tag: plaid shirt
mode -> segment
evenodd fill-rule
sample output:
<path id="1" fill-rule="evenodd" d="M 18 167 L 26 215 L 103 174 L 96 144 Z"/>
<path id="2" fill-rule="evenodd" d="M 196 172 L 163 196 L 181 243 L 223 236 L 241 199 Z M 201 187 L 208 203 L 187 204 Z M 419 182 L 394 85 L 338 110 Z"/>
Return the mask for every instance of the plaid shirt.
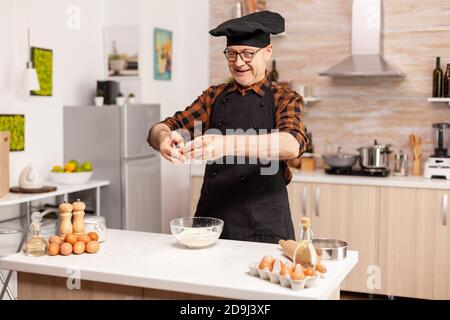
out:
<path id="1" fill-rule="evenodd" d="M 300 144 L 299 156 L 305 151 L 308 140 L 306 134 L 306 129 L 305 125 L 302 121 L 302 115 L 303 99 L 298 93 L 271 81 L 267 71 L 264 79 L 259 82 L 244 88 L 234 81 L 228 88 L 228 92 L 238 91 L 241 95 L 245 95 L 248 91 L 253 90 L 257 95 L 264 96 L 266 90 L 272 90 L 274 95 L 275 109 L 275 120 L 276 128 L 281 132 L 287 132 L 294 136 Z M 189 106 L 183 111 L 176 112 L 174 116 L 166 118 L 162 123 L 166 124 L 171 130 L 182 129 L 189 130 L 192 139 L 194 135 L 194 121 L 201 121 L 203 133 L 210 127 L 210 119 L 214 102 L 217 97 L 227 88 L 227 84 L 221 84 L 216 86 L 211 86 Z M 292 174 L 286 164 L 284 175 L 287 185 L 292 178 Z"/>

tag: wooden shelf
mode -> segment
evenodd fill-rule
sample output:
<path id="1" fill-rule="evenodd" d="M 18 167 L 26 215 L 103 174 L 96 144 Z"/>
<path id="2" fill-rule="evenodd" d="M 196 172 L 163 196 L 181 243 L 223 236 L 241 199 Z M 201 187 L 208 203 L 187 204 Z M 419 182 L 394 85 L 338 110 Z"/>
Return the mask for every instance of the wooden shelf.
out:
<path id="1" fill-rule="evenodd" d="M 450 98 L 437 98 L 431 97 L 433 98 L 428 98 L 428 102 L 437 103 L 448 103 L 450 106 Z"/>

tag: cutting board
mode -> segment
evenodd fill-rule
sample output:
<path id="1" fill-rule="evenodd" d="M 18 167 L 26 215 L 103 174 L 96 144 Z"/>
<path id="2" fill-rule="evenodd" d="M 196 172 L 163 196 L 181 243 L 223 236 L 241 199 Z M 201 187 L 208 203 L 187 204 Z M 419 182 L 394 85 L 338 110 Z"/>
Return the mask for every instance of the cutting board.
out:
<path id="1" fill-rule="evenodd" d="M 6 195 L 9 191 L 9 163 L 10 141 L 10 132 L 0 132 L 0 198 Z"/>

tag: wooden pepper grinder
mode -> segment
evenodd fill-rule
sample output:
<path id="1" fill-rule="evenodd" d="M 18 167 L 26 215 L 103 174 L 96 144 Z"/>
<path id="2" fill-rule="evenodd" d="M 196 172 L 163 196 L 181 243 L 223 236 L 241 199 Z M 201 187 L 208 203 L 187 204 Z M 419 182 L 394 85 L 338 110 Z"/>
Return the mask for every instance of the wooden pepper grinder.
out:
<path id="1" fill-rule="evenodd" d="M 85 203 L 80 201 L 80 199 L 76 199 L 78 201 L 73 203 L 73 233 L 77 235 L 84 234 L 84 219 L 85 211 L 84 211 L 86 207 Z"/>
<path id="2" fill-rule="evenodd" d="M 72 224 L 71 220 L 73 207 L 70 203 L 64 202 L 59 205 L 60 217 L 60 221 L 59 236 L 63 239 L 64 239 L 66 235 L 71 234 L 73 231 Z"/>

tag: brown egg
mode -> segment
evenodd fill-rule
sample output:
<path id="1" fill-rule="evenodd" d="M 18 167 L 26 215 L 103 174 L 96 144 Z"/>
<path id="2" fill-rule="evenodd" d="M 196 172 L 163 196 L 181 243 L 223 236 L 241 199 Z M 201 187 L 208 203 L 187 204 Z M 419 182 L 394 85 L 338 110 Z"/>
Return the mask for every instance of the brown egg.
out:
<path id="1" fill-rule="evenodd" d="M 327 271 L 326 267 L 320 263 L 317 263 L 316 268 L 317 271 L 321 273 L 326 273 Z"/>
<path id="2" fill-rule="evenodd" d="M 314 269 L 310 266 L 306 268 L 305 275 L 310 276 L 314 276 Z"/>
<path id="3" fill-rule="evenodd" d="M 89 253 L 94 253 L 98 252 L 99 248 L 100 247 L 98 242 L 96 241 L 91 241 L 87 243 L 86 247 L 86 251 Z"/>
<path id="4" fill-rule="evenodd" d="M 292 271 L 290 275 L 292 280 L 304 280 L 306 276 L 305 275 L 302 270 L 302 269 L 301 265 L 296 265 L 296 266 L 293 271 Z"/>
<path id="5" fill-rule="evenodd" d="M 48 246 L 47 251 L 49 256 L 55 256 L 59 254 L 60 249 L 60 245 L 57 243 L 50 243 Z"/>
<path id="6" fill-rule="evenodd" d="M 83 241 L 77 241 L 73 247 L 73 252 L 76 254 L 81 254 L 85 252 L 86 245 L 85 244 Z"/>
<path id="7" fill-rule="evenodd" d="M 63 244 L 63 241 L 60 236 L 54 235 L 49 238 L 49 242 L 50 244 L 53 243 L 60 245 L 62 242 Z"/>
<path id="8" fill-rule="evenodd" d="M 70 235 L 66 235 L 65 242 L 66 242 L 70 243 L 73 246 L 77 241 L 77 235 L 73 234 L 68 234 Z"/>
<path id="9" fill-rule="evenodd" d="M 79 234 L 77 240 L 80 241 L 84 242 L 86 244 L 91 241 L 91 239 L 88 235 L 82 234 L 80 236 Z"/>
<path id="10" fill-rule="evenodd" d="M 65 256 L 70 255 L 72 253 L 73 247 L 71 243 L 67 242 L 64 242 L 60 247 L 60 253 Z"/>
<path id="11" fill-rule="evenodd" d="M 98 241 L 98 234 L 95 232 L 90 232 L 87 234 L 90 238 L 90 239 L 94 241 Z"/>
<path id="12" fill-rule="evenodd" d="M 261 261 L 259 265 L 259 269 L 266 269 L 264 268 L 270 269 L 272 266 L 272 262 L 273 264 L 274 258 L 271 256 L 264 256 Z"/>

